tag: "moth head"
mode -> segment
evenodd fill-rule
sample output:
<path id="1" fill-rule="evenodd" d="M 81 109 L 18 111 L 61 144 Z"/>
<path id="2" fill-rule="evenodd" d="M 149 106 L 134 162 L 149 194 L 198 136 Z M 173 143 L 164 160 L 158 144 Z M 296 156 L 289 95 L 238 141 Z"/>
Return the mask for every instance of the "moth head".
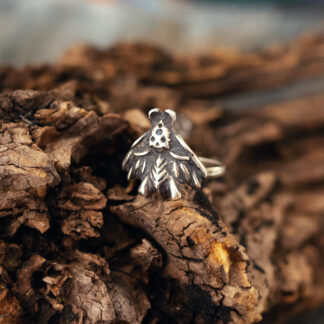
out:
<path id="1" fill-rule="evenodd" d="M 169 109 L 167 109 L 164 111 L 162 111 L 158 108 L 154 108 L 149 111 L 148 116 L 153 126 L 155 126 L 162 120 L 164 124 L 165 127 L 170 128 L 174 123 L 176 119 L 176 114 L 173 110 Z"/>

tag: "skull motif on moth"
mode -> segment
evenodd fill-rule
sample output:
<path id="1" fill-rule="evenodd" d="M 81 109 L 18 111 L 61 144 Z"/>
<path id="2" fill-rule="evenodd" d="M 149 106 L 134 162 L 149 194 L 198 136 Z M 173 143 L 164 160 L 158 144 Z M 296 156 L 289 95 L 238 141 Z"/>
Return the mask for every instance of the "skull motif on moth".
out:
<path id="1" fill-rule="evenodd" d="M 152 125 L 151 129 L 135 141 L 123 161 L 122 168 L 128 172 L 128 179 L 135 177 L 141 179 L 141 184 L 138 191 L 145 196 L 157 192 L 168 198 L 175 199 L 181 198 L 181 193 L 180 184 L 189 184 L 193 187 L 200 188 L 202 180 L 207 176 L 207 172 L 204 166 L 199 159 L 184 141 L 181 136 L 174 131 L 173 126 L 176 119 L 176 113 L 169 109 L 164 112 L 157 108 L 150 110 L 148 115 L 151 121 Z"/>
<path id="2" fill-rule="evenodd" d="M 153 128 L 151 134 L 149 141 L 149 146 L 156 147 L 154 148 L 160 149 L 164 148 L 169 149 L 170 136 L 170 132 L 169 131 L 164 125 L 163 121 L 161 120 L 158 124 L 158 125 Z"/>

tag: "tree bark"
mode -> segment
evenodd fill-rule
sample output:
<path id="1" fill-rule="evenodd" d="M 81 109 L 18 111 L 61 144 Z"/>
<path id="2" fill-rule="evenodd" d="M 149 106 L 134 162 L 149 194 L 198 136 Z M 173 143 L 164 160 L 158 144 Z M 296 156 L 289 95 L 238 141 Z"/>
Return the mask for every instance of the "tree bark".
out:
<path id="1" fill-rule="evenodd" d="M 0 67 L 0 271 L 0 323 L 243 323 L 283 321 L 300 311 L 317 307 L 324 301 L 323 215 L 324 173 L 324 96 L 318 93 L 263 105 L 245 111 L 228 109 L 215 103 L 219 95 L 230 96 L 236 92 L 248 97 L 249 92 L 287 86 L 295 81 L 322 77 L 324 73 L 324 37 L 315 37 L 296 41 L 292 44 L 252 54 L 215 52 L 195 57 L 178 58 L 152 46 L 141 44 L 122 44 L 107 50 L 80 47 L 72 49 L 56 64 L 21 68 Z M 182 200 L 166 201 L 155 195 L 145 198 L 137 194 L 138 182 L 127 183 L 126 176 L 121 169 L 121 161 L 133 141 L 150 126 L 145 113 L 154 106 L 175 109 L 178 113 L 177 128 L 197 154 L 221 159 L 227 165 L 227 174 L 223 179 L 206 181 L 204 188 L 198 192 L 184 186 Z"/>

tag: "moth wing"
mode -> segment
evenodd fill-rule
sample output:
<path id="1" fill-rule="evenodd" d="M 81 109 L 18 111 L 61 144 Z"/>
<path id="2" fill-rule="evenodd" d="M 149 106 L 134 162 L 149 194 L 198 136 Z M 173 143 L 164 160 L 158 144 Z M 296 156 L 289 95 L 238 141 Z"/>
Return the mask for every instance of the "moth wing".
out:
<path id="1" fill-rule="evenodd" d="M 170 164 L 171 171 L 173 175 L 179 182 L 184 183 L 189 183 L 192 187 L 200 188 L 203 180 L 207 175 L 207 170 L 197 156 L 185 142 L 181 136 L 176 133 L 174 139 L 176 143 L 170 152 L 170 156 L 172 157 L 172 161 Z"/>
<path id="2" fill-rule="evenodd" d="M 127 175 L 128 180 L 136 176 L 141 180 L 144 175 L 145 171 L 147 167 L 147 157 L 151 151 L 148 144 L 149 132 L 146 132 L 133 143 L 130 149 L 124 158 L 122 164 L 123 169 L 128 172 L 128 177 Z"/>

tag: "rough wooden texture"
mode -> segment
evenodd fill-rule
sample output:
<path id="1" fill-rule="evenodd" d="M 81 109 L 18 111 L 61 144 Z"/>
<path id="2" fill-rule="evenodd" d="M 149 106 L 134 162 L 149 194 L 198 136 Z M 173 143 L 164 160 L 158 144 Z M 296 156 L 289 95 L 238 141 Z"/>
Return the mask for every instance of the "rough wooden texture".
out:
<path id="1" fill-rule="evenodd" d="M 58 64 L 20 68 L 0 67 L 0 195 L 0 323 L 227 323 L 254 323 L 264 317 L 265 323 L 284 322 L 288 317 L 305 309 L 315 308 L 324 302 L 323 214 L 324 174 L 324 96 L 320 94 L 262 106 L 248 111 L 228 111 L 213 103 L 218 95 L 281 87 L 294 81 L 321 77 L 324 73 L 324 37 L 313 37 L 253 54 L 218 51 L 195 57 L 175 58 L 159 49 L 143 44 L 122 44 L 102 51 L 87 47 L 78 47 L 70 50 Z M 226 177 L 217 181 L 207 181 L 203 190 L 197 192 L 185 187 L 183 199 L 176 201 L 163 201 L 155 196 L 148 199 L 135 194 L 139 183 L 127 183 L 125 174 L 121 170 L 121 161 L 133 140 L 150 126 L 145 114 L 153 106 L 175 109 L 178 113 L 178 129 L 198 154 L 222 159 L 228 168 Z"/>

